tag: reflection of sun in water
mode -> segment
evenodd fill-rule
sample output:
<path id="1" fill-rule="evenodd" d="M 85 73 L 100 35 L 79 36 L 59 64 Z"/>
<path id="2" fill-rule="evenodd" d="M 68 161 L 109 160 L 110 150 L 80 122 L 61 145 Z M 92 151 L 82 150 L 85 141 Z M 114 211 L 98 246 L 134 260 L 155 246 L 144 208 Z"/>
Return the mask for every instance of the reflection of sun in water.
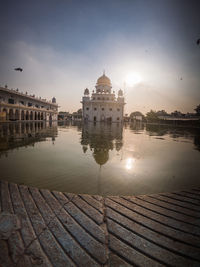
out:
<path id="1" fill-rule="evenodd" d="M 142 78 L 141 80 L 141 75 L 138 73 L 134 73 L 135 72 L 131 73 L 128 73 L 125 78 L 125 81 L 128 86 L 133 86 L 141 82 Z"/>
<path id="2" fill-rule="evenodd" d="M 128 170 L 132 169 L 134 164 L 135 160 L 134 158 L 128 158 L 127 157 L 126 162 L 125 168 Z"/>

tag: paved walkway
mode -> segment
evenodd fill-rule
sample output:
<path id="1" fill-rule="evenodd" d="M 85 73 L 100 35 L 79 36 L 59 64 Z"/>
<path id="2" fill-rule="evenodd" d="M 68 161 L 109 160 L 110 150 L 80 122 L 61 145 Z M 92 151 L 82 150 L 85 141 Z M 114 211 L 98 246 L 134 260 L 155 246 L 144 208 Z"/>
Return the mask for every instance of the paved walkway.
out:
<path id="1" fill-rule="evenodd" d="M 1 181 L 0 187 L 0 266 L 57 266 L 133 266 L 200 266 L 200 189 L 196 189 L 172 193 L 166 193 L 133 197 L 107 197 L 83 195 L 77 195 L 46 190 L 39 190 L 35 188 L 9 183 Z"/>

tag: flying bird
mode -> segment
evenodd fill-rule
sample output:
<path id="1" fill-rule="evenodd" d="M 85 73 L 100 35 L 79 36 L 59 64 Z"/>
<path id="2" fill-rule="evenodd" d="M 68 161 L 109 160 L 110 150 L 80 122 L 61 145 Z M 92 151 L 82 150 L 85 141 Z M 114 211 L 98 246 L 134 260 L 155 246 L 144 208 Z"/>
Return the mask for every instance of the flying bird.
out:
<path id="1" fill-rule="evenodd" d="M 197 45 L 199 45 L 200 43 L 200 39 L 197 40 Z"/>
<path id="2" fill-rule="evenodd" d="M 19 68 L 15 68 L 14 70 L 22 72 L 23 70 L 24 69 L 17 67 Z"/>

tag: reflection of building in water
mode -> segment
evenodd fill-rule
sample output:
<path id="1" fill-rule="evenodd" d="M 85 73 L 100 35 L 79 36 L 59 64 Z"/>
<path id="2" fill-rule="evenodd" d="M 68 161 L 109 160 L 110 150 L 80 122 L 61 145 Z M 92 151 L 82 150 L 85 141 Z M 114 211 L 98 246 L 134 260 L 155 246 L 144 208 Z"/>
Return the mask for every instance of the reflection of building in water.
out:
<path id="1" fill-rule="evenodd" d="M 200 151 L 200 131 L 199 134 L 194 137 L 194 143 L 196 150 Z"/>
<path id="2" fill-rule="evenodd" d="M 168 125 L 155 125 L 147 124 L 146 127 L 146 132 L 151 136 L 163 136 L 168 135 L 172 138 L 175 139 L 180 138 L 184 138 L 189 140 L 193 140 L 194 145 L 196 150 L 200 151 L 200 131 L 198 128 L 182 127 L 175 127 Z"/>
<path id="3" fill-rule="evenodd" d="M 116 99 L 115 92 L 111 92 L 112 87 L 110 79 L 104 74 L 97 80 L 96 88 L 96 92 L 93 91 L 93 92 L 90 98 L 89 94 L 89 90 L 86 88 L 84 92 L 84 98 L 83 96 L 82 101 L 83 119 L 86 121 L 95 121 L 122 122 L 123 120 L 124 107 L 125 103 L 124 100 L 123 91 L 120 89 L 118 92 L 118 96 Z"/>
<path id="4" fill-rule="evenodd" d="M 133 132 L 135 133 L 139 133 L 144 130 L 145 126 L 143 122 L 141 121 L 134 121 L 129 124 L 128 125 Z"/>
<path id="5" fill-rule="evenodd" d="M 26 93 L 22 93 L 16 90 L 0 87 L 0 120 L 7 121 L 25 121 L 44 120 L 48 121 L 57 120 L 58 110 L 58 105 L 54 96 L 51 101 L 48 101 L 45 99 L 38 98 L 33 95 L 28 95 L 26 91 Z"/>
<path id="6" fill-rule="evenodd" d="M 21 147 L 33 146 L 37 142 L 45 141 L 47 138 L 51 138 L 52 142 L 53 143 L 54 143 L 58 133 L 57 128 L 57 122 L 28 122 L 24 123 L 18 123 L 0 124 L 0 157 L 3 153 L 4 154 L 6 155 L 8 150 L 12 150 Z"/>
<path id="7" fill-rule="evenodd" d="M 59 128 L 72 128 L 72 127 L 76 128 L 78 132 L 82 132 L 82 121 L 58 121 L 58 124 Z"/>
<path id="8" fill-rule="evenodd" d="M 85 154 L 89 147 L 92 152 L 93 152 L 93 156 L 97 164 L 102 165 L 103 165 L 108 161 L 109 157 L 109 150 L 111 150 L 115 149 L 118 151 L 122 148 L 123 144 L 122 139 L 122 134 L 123 128 L 121 124 L 103 124 L 99 123 L 95 124 L 91 123 L 83 124 L 81 144 L 83 149 L 83 151 Z"/>

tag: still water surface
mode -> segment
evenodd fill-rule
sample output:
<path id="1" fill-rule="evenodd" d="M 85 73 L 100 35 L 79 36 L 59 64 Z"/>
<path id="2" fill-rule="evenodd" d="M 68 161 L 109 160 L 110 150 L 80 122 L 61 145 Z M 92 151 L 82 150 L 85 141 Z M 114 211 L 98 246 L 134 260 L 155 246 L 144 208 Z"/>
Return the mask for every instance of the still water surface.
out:
<path id="1" fill-rule="evenodd" d="M 79 123 L 73 125 L 66 123 L 54 123 L 50 124 L 41 122 L 34 122 L 32 123 L 18 123 L 0 124 L 0 178 L 11 182 L 62 191 L 78 193 L 82 193 L 106 195 L 136 195 L 180 190 L 190 188 L 194 186 L 200 186 L 200 130 L 196 129 L 175 128 L 166 126 L 144 125 L 139 123 L 123 125 L 115 124 L 110 125 L 98 123 L 94 124 L 90 123 L 83 125 Z"/>

